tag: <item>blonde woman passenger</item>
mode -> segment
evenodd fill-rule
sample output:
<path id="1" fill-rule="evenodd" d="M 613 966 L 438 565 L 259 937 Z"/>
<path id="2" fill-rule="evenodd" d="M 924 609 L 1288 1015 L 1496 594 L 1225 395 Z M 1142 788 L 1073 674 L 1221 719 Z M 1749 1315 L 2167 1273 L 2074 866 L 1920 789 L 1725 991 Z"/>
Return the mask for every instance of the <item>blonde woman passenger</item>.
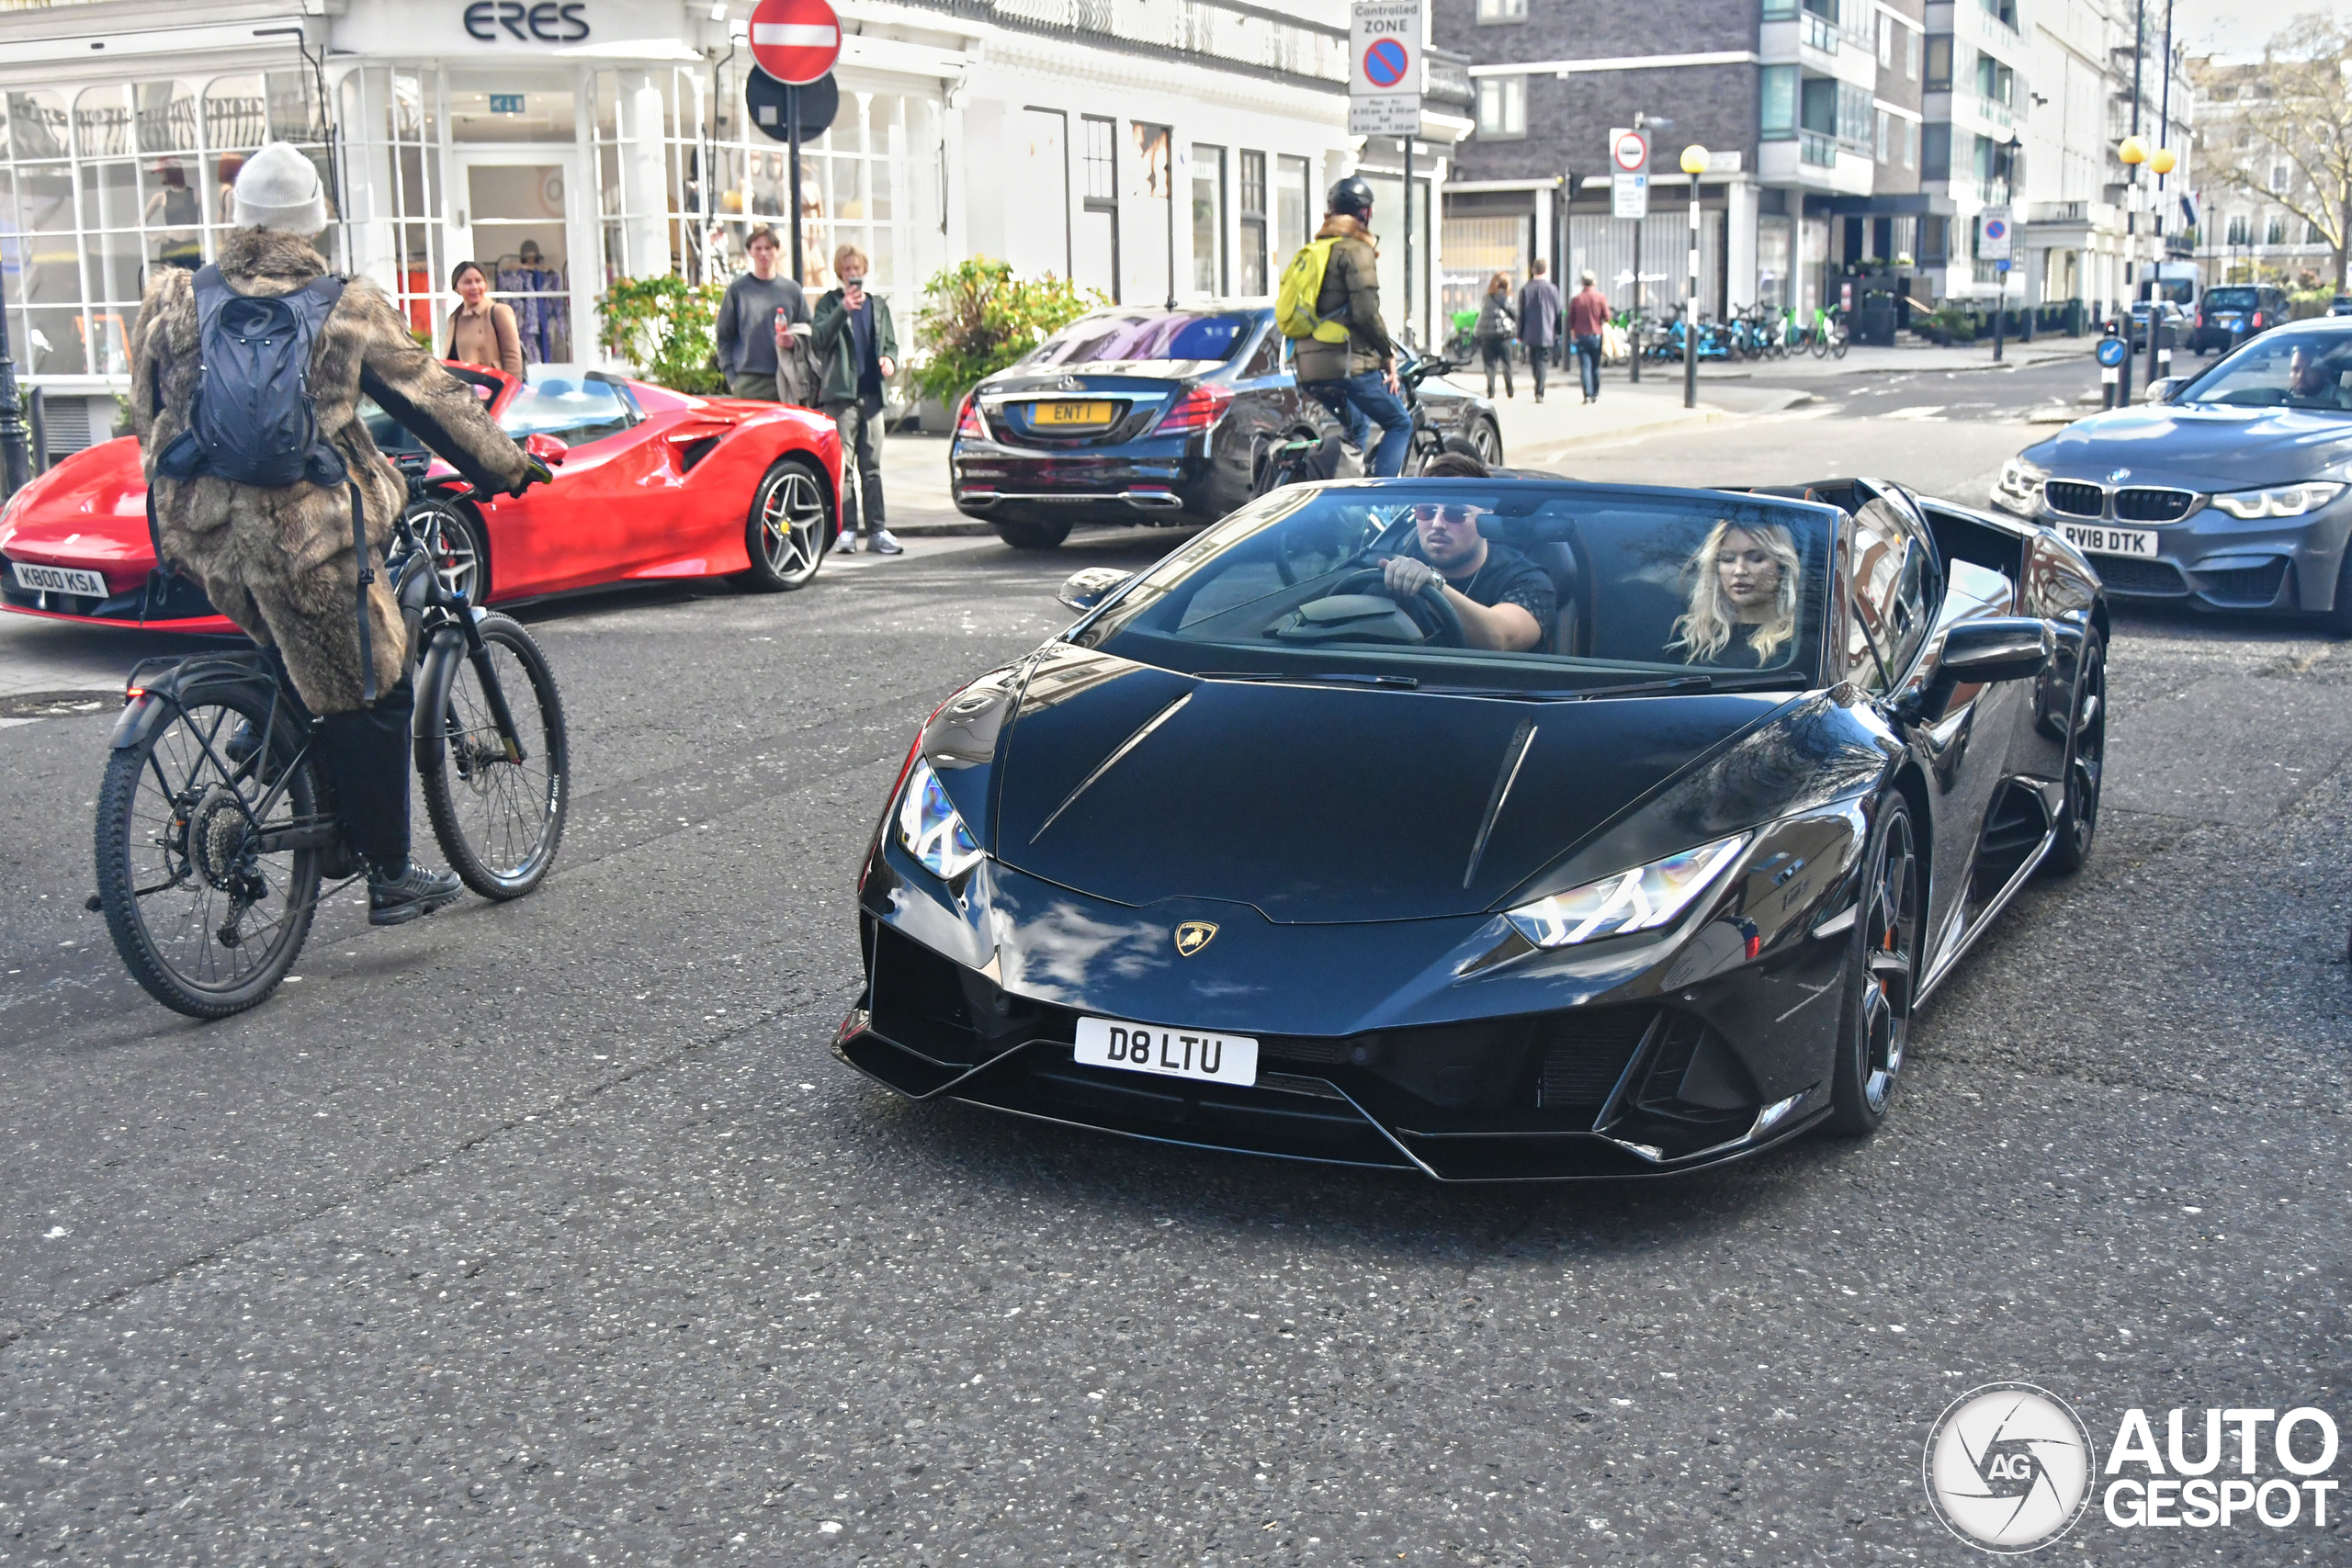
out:
<path id="1" fill-rule="evenodd" d="M 1686 662 L 1726 665 L 1742 662 L 1743 652 L 1760 669 L 1793 657 L 1802 559 L 1788 528 L 1775 525 L 1743 525 L 1719 520 L 1685 566 L 1690 585 L 1687 612 L 1675 621 L 1669 650 L 1680 650 Z"/>

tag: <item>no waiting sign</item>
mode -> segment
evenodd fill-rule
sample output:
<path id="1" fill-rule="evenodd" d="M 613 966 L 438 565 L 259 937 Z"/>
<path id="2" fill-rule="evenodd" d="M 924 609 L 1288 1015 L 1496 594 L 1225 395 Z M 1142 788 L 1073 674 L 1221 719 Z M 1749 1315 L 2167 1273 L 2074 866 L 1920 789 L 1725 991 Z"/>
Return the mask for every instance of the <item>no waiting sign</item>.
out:
<path id="1" fill-rule="evenodd" d="M 1645 173 L 1650 152 L 1645 133 L 1639 130 L 1623 129 L 1611 132 L 1611 156 L 1614 171 L 1628 174 Z"/>
<path id="2" fill-rule="evenodd" d="M 756 64 L 778 82 L 796 86 L 812 84 L 831 71 L 841 51 L 841 31 L 837 17 L 828 0 L 760 0 L 750 21 L 750 43 Z"/>

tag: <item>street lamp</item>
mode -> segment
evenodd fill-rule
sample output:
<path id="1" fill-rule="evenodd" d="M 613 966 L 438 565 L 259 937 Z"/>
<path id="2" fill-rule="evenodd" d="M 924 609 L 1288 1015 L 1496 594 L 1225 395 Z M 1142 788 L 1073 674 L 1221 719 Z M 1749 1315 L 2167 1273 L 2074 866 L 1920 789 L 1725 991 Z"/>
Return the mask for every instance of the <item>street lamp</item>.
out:
<path id="1" fill-rule="evenodd" d="M 2148 160 L 2149 151 L 2142 138 L 2135 134 L 2126 136 L 2118 145 L 2117 156 L 2127 168 L 2127 218 L 2126 287 L 2121 329 L 2126 351 L 2120 370 L 2117 407 L 2128 407 L 2132 400 L 2132 362 L 2129 351 L 2130 307 L 2136 292 L 2137 233 L 2136 223 L 2141 188 L 2138 182 L 2138 167 Z M 2152 299 L 2150 313 L 2150 338 L 2154 341 L 2155 314 Z M 2135 78 L 2134 118 L 2137 119 L 2137 86 Z"/>
<path id="2" fill-rule="evenodd" d="M 1698 341 L 1698 310 L 1701 256 L 1701 214 L 1699 177 L 1709 165 L 1709 152 L 1702 145 L 1694 143 L 1685 147 L 1679 160 L 1681 168 L 1690 180 L 1688 281 L 1685 312 L 1685 407 L 1695 408 Z"/>

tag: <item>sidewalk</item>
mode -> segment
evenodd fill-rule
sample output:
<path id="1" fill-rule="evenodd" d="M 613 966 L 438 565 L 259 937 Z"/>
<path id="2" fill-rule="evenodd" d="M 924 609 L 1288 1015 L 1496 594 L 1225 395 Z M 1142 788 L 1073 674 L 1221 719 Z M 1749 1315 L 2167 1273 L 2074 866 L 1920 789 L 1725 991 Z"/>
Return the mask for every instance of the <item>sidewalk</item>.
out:
<path id="1" fill-rule="evenodd" d="M 2007 341 L 2000 365 L 1994 364 L 1990 341 L 1941 347 L 1911 339 L 1892 348 L 1852 345 L 1843 359 L 1792 354 L 1785 358 L 1702 364 L 1699 373 L 1701 381 L 1750 379 L 1770 383 L 1835 378 L 1841 376 L 1962 371 L 2019 367 L 2091 355 L 2098 339 L 2089 336 L 2072 338 L 2044 336 L 2030 342 Z M 1657 367 L 1679 378 L 1679 365 Z M 1652 366 L 1645 365 L 1645 378 L 1654 373 Z"/>

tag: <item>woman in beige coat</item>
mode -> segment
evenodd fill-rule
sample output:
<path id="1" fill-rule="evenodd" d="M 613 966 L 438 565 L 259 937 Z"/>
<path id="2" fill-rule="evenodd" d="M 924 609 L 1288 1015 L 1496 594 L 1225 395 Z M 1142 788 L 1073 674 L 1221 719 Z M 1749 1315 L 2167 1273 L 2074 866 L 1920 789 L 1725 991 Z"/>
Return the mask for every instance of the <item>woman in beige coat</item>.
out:
<path id="1" fill-rule="evenodd" d="M 464 301 L 452 315 L 446 361 L 473 364 L 501 369 L 519 379 L 526 374 L 516 318 L 511 306 L 488 299 L 489 280 L 481 264 L 469 260 L 458 263 L 451 276 L 451 287 Z"/>

